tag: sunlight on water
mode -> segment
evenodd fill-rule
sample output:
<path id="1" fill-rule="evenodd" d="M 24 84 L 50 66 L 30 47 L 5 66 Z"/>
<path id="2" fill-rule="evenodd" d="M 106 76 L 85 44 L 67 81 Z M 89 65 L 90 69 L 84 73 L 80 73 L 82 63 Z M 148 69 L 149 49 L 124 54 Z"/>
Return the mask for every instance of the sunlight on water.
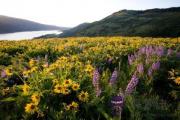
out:
<path id="1" fill-rule="evenodd" d="M 0 34 L 0 40 L 20 40 L 27 39 L 31 39 L 35 37 L 37 37 L 48 34 L 58 34 L 63 33 L 61 31 L 53 30 L 49 31 L 34 31 L 20 32 L 11 33 L 5 34 Z"/>

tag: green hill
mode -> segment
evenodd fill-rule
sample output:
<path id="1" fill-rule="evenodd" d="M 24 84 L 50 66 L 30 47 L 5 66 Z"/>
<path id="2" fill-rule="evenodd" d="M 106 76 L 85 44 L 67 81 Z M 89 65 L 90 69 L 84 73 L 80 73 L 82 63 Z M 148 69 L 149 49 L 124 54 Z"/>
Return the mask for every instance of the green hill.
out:
<path id="1" fill-rule="evenodd" d="M 80 36 L 137 36 L 164 37 L 175 37 L 180 36 L 180 22 L 179 24 L 180 16 L 180 7 L 175 7 L 177 8 L 157 9 L 152 9 L 143 11 L 127 10 L 123 10 L 115 13 L 103 19 L 102 20 L 87 24 L 78 26 L 72 29 L 71 29 L 64 31 L 64 33 L 59 35 L 59 37 Z"/>
<path id="2" fill-rule="evenodd" d="M 42 24 L 35 22 L 27 20 L 21 19 L 10 17 L 0 15 L 0 34 L 3 33 L 21 32 L 24 31 L 32 31 L 47 30 L 65 30 L 68 28 L 62 27 L 61 27 L 49 25 Z"/>

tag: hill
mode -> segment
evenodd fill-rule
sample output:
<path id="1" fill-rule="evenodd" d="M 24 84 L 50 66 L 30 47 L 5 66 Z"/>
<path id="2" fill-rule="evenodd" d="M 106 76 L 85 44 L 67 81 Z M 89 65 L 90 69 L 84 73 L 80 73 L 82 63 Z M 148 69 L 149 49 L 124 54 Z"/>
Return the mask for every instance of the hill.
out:
<path id="1" fill-rule="evenodd" d="M 0 34 L 3 33 L 21 32 L 24 31 L 32 31 L 47 30 L 60 30 L 62 31 L 67 29 L 68 28 L 62 27 L 61 27 L 49 25 L 42 24 L 35 22 L 27 20 L 16 18 L 5 16 L 0 15 Z"/>
<path id="2" fill-rule="evenodd" d="M 180 7 L 173 8 L 161 9 L 151 9 L 142 11 L 130 10 L 122 10 L 111 15 L 103 19 L 102 20 L 87 24 L 78 26 L 72 29 L 70 29 L 59 35 L 59 37 L 81 36 L 132 36 L 153 37 L 175 37 L 180 36 L 180 26 L 179 22 L 180 18 Z"/>

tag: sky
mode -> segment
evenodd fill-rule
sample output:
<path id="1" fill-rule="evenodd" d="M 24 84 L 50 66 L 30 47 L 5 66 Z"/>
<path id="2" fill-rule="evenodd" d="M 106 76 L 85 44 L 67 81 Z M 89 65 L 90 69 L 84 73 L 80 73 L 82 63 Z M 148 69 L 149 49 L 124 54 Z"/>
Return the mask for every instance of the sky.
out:
<path id="1" fill-rule="evenodd" d="M 79 24 L 86 22 L 92 22 L 97 21 L 113 13 L 123 9 L 138 10 L 142 10 L 156 8 L 157 8 L 180 7 L 180 0 L 0 0 L 0 15 L 3 15 L 30 20 L 41 23 L 60 26 L 67 27 L 73 27 Z"/>

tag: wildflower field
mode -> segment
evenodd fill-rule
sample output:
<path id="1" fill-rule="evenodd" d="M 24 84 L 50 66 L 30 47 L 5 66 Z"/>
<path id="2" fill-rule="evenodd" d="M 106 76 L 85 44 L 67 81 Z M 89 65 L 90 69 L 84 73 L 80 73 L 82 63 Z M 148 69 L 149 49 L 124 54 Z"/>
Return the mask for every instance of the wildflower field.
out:
<path id="1" fill-rule="evenodd" d="M 151 38 L 129 37 L 75 37 L 73 38 L 63 38 L 41 39 L 18 41 L 0 41 L 0 70 L 1 74 L 0 79 L 0 120 L 121 120 L 180 120 L 180 38 Z"/>

